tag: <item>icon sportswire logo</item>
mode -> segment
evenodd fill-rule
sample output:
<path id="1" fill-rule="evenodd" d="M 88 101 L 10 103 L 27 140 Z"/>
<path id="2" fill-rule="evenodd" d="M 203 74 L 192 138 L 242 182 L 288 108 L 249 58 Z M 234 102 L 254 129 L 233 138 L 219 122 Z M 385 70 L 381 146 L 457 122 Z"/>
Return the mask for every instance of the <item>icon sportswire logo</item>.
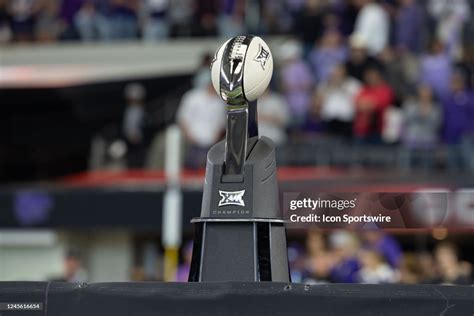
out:
<path id="1" fill-rule="evenodd" d="M 244 193 L 245 195 L 245 190 L 235 191 L 225 191 L 219 190 L 219 195 L 221 196 L 221 200 L 219 202 L 218 206 L 233 205 L 241 206 L 245 206 L 243 199 Z"/>

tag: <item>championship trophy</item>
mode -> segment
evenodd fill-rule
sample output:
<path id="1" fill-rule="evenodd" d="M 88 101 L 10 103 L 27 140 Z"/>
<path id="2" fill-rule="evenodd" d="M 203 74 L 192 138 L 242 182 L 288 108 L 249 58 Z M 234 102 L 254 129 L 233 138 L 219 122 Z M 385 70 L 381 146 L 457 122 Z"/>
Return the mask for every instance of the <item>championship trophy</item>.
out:
<path id="1" fill-rule="evenodd" d="M 273 142 L 268 138 L 258 136 L 257 109 L 257 99 L 267 88 L 273 72 L 273 59 L 269 48 L 261 38 L 253 36 L 238 36 L 229 40 L 220 47 L 216 53 L 211 67 L 213 86 L 226 103 L 227 113 L 226 138 L 212 147 L 208 152 L 201 213 L 201 217 L 193 219 L 195 231 L 192 261 L 189 278 L 189 282 L 216 281 L 275 281 L 290 282 L 286 241 L 286 232 L 280 209 L 276 170 L 275 149 Z"/>

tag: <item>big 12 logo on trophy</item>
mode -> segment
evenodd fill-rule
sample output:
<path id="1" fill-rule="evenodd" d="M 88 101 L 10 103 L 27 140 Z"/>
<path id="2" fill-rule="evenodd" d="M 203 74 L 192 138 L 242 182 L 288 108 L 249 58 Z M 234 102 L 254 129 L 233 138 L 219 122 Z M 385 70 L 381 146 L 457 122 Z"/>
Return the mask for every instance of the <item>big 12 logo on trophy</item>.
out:
<path id="1" fill-rule="evenodd" d="M 218 205 L 219 207 L 227 205 L 245 206 L 245 201 L 244 203 L 243 197 L 245 193 L 245 190 L 235 191 L 227 191 L 219 190 L 219 195 L 221 196 L 221 200 L 220 200 Z"/>

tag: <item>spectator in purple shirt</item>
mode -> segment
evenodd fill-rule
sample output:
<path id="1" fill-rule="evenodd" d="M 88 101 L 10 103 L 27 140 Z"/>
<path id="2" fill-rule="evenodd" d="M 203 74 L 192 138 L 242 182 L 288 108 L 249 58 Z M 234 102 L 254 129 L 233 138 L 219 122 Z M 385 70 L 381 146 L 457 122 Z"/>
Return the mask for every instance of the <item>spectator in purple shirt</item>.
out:
<path id="1" fill-rule="evenodd" d="M 191 240 L 183 245 L 182 252 L 182 257 L 183 261 L 178 267 L 176 274 L 176 281 L 179 282 L 187 282 L 189 274 L 191 262 L 192 257 L 193 243 Z"/>
<path id="2" fill-rule="evenodd" d="M 421 59 L 420 72 L 420 81 L 429 85 L 433 90 L 436 96 L 441 99 L 445 97 L 449 90 L 450 81 L 452 70 L 452 62 L 449 56 L 445 51 L 443 43 L 438 40 L 434 40 L 430 46 L 430 53 Z"/>
<path id="3" fill-rule="evenodd" d="M 360 268 L 360 263 L 357 257 L 357 254 L 360 248 L 359 242 L 353 234 L 346 231 L 336 231 L 330 235 L 329 242 L 334 260 L 334 264 L 330 273 L 330 281 L 338 283 L 357 283 L 358 279 L 358 272 Z"/>
<path id="4" fill-rule="evenodd" d="M 376 230 L 367 230 L 364 235 L 364 247 L 368 249 L 374 250 L 381 254 L 388 264 L 392 267 L 397 268 L 401 261 L 402 257 L 402 253 L 400 245 L 398 243 L 392 236 L 384 234 L 382 231 Z"/>
<path id="5" fill-rule="evenodd" d="M 353 33 L 354 27 L 358 12 L 358 10 L 354 1 L 338 0 L 334 0 L 336 1 L 331 2 L 332 7 L 332 11 L 337 15 L 340 22 L 339 28 L 344 36 L 346 37 Z"/>
<path id="6" fill-rule="evenodd" d="M 79 34 L 74 21 L 77 14 L 84 4 L 85 0 L 62 0 L 59 16 L 64 26 L 64 30 L 60 36 L 60 40 L 75 40 L 79 39 Z"/>
<path id="7" fill-rule="evenodd" d="M 336 66 L 345 62 L 347 55 L 347 48 L 343 45 L 341 35 L 338 30 L 329 30 L 325 32 L 318 45 L 313 48 L 309 55 L 309 60 L 312 66 L 317 82 L 323 82 L 327 81 L 331 73 Z"/>
<path id="8" fill-rule="evenodd" d="M 448 154 L 447 166 L 450 171 L 474 170 L 472 161 L 474 153 L 474 144 L 473 140 L 474 130 L 473 124 L 474 116 L 474 94 L 467 89 L 465 74 L 457 72 L 452 76 L 451 89 L 449 93 L 443 100 L 444 121 L 443 136 L 444 142 L 447 144 Z"/>
<path id="9" fill-rule="evenodd" d="M 408 51 L 415 54 L 420 52 L 422 40 L 424 16 L 422 8 L 417 4 L 415 0 L 399 0 L 400 6 L 396 18 L 396 30 L 395 39 L 397 48 L 402 52 Z"/>
<path id="10" fill-rule="evenodd" d="M 304 123 L 311 101 L 312 93 L 314 85 L 314 80 L 313 75 L 309 66 L 302 58 L 302 48 L 300 44 L 295 41 L 285 43 L 281 46 L 280 57 L 282 61 L 281 78 L 282 89 L 283 93 L 286 98 L 289 105 L 292 118 L 291 127 L 298 129 Z"/>

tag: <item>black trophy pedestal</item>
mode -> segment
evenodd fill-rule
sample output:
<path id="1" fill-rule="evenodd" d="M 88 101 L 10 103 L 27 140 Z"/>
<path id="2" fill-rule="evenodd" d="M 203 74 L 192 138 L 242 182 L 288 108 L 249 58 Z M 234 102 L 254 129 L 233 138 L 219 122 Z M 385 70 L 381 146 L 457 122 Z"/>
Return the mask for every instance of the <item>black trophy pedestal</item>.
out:
<path id="1" fill-rule="evenodd" d="M 267 138 L 263 137 L 259 139 L 255 138 L 248 143 L 254 144 L 248 151 L 243 177 L 239 177 L 223 175 L 225 143 L 221 142 L 212 147 L 208 154 L 201 217 L 193 219 L 195 226 L 195 235 L 192 261 L 189 281 L 193 282 L 216 281 L 273 281 L 290 282 L 288 265 L 286 241 L 286 232 L 279 208 L 278 190 L 276 172 L 275 153 L 273 143 Z"/>

